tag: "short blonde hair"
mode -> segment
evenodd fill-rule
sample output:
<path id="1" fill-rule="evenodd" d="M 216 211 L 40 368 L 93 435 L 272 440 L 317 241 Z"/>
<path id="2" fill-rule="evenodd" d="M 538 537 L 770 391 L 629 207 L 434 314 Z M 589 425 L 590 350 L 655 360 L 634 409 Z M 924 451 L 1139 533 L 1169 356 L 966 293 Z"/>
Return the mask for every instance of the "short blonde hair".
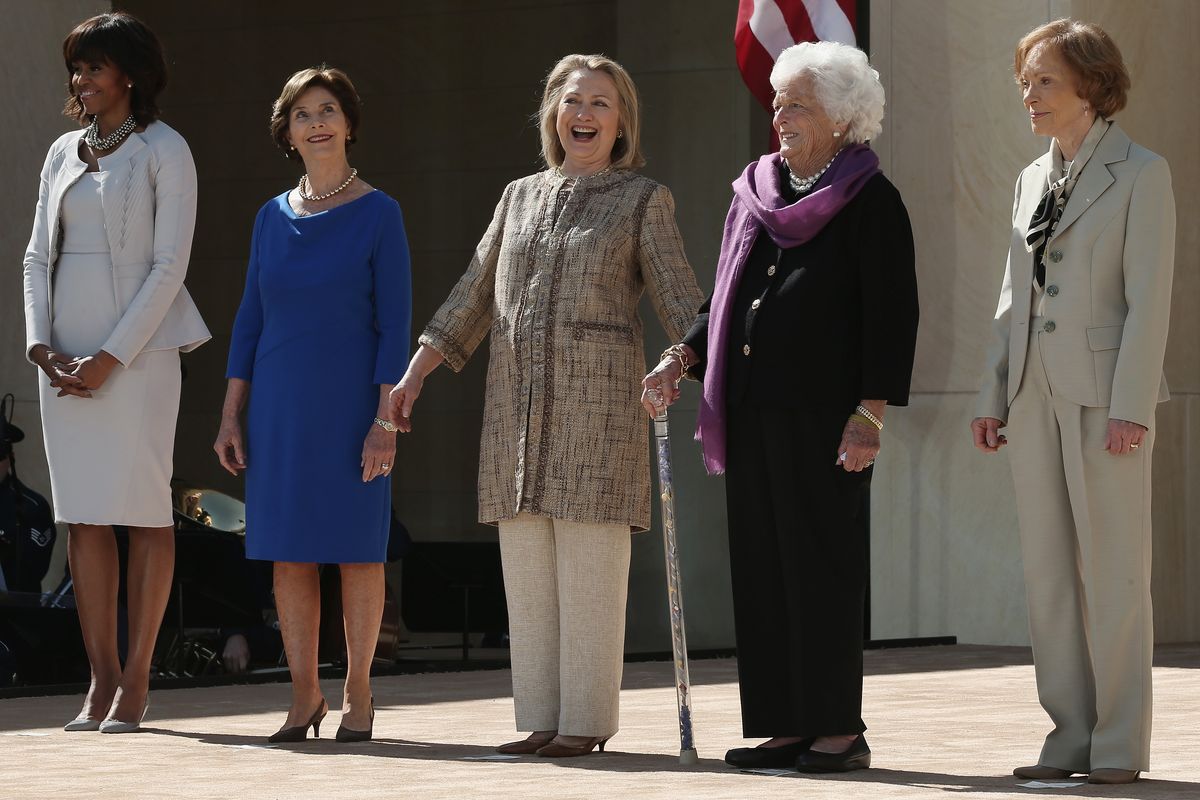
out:
<path id="1" fill-rule="evenodd" d="M 1125 107 L 1131 82 L 1118 47 L 1108 34 L 1097 25 L 1064 18 L 1043 25 L 1026 34 L 1017 45 L 1014 61 L 1014 75 L 1019 85 L 1021 73 L 1032 51 L 1040 45 L 1052 47 L 1062 56 L 1076 76 L 1079 82 L 1078 95 L 1092 106 L 1101 117 L 1108 119 Z"/>
<path id="2" fill-rule="evenodd" d="M 640 108 L 637 90 L 629 74 L 620 64 L 601 54 L 584 55 L 574 54 L 564 57 L 555 65 L 545 79 L 545 86 L 538 115 L 540 127 L 542 157 L 547 166 L 553 168 L 561 167 L 565 159 L 565 151 L 557 133 L 557 114 L 565 86 L 572 73 L 582 69 L 604 73 L 612 80 L 617 90 L 621 136 L 614 143 L 611 156 L 612 166 L 618 169 L 635 169 L 645 165 L 645 161 L 640 146 Z"/>
<path id="3" fill-rule="evenodd" d="M 848 124 L 846 138 L 849 143 L 865 143 L 881 134 L 885 103 L 885 94 L 877 71 L 872 68 L 864 52 L 848 45 L 828 41 L 800 43 L 787 48 L 780 54 L 770 75 L 770 83 L 777 93 L 799 78 L 808 77 L 812 79 L 813 91 L 825 114 L 837 125 Z"/>

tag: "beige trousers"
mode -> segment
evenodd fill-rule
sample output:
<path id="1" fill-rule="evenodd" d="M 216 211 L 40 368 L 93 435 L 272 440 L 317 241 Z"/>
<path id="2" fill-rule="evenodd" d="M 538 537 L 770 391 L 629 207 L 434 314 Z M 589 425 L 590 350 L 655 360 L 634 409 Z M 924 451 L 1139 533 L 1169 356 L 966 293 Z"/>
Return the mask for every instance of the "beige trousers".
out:
<path id="1" fill-rule="evenodd" d="M 522 512 L 516 519 L 499 522 L 500 545 L 509 617 L 510 647 L 516 727 L 520 731 L 557 731 L 564 735 L 608 738 L 619 728 L 619 693 L 622 675 L 626 605 L 631 546 L 629 526 L 576 523 Z"/>
<path id="2" fill-rule="evenodd" d="M 1151 469 L 1154 430 L 1149 432 L 1139 450 L 1117 457 L 1104 450 L 1109 408 L 1083 407 L 1055 397 L 1041 357 L 1040 338 L 1053 333 L 1032 332 L 1022 384 L 1010 410 L 1007 433 L 1016 493 L 1038 696 L 1055 727 L 1046 740 L 1038 763 L 1084 773 L 1096 768 L 1148 770 L 1151 727 L 1151 673 L 1153 638 L 1151 595 Z"/>

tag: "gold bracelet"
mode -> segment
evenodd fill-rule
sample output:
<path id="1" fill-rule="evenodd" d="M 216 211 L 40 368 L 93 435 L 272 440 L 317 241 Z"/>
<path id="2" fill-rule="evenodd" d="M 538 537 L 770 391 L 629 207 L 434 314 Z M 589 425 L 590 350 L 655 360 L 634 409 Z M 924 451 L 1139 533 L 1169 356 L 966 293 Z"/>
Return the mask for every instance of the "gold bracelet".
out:
<path id="1" fill-rule="evenodd" d="M 862 427 L 877 431 L 879 430 L 872 421 L 860 414 L 856 413 L 850 415 L 849 420 L 859 423 Z"/>
<path id="2" fill-rule="evenodd" d="M 660 361 L 670 358 L 678 359 L 681 369 L 681 378 L 686 377 L 691 365 L 682 344 L 675 344 L 664 350 L 660 357 Z"/>
<path id="3" fill-rule="evenodd" d="M 872 425 L 879 431 L 883 431 L 883 422 L 868 409 L 861 404 L 856 406 L 854 416 L 860 416 Z"/>
<path id="4" fill-rule="evenodd" d="M 398 432 L 398 427 L 393 423 L 391 421 L 376 417 L 374 423 L 386 431 L 392 433 Z"/>

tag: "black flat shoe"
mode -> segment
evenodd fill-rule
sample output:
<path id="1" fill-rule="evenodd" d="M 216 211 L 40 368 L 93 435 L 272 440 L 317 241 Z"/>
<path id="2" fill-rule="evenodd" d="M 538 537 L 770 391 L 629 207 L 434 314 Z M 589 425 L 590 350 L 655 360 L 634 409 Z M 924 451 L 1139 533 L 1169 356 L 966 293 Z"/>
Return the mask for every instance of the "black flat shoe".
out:
<path id="1" fill-rule="evenodd" d="M 375 714 L 373 706 L 373 696 L 371 700 L 369 728 L 366 730 L 357 730 L 348 728 L 340 724 L 335 736 L 335 740 L 339 742 L 357 742 L 368 741 L 372 739 L 373 729 L 373 722 Z"/>
<path id="2" fill-rule="evenodd" d="M 795 767 L 800 773 L 823 773 L 844 772 L 870 768 L 871 753 L 864 736 L 860 734 L 845 750 L 839 753 L 826 753 L 809 749 L 795 760 Z"/>
<path id="3" fill-rule="evenodd" d="M 728 765 L 744 769 L 791 768 L 799 757 L 813 744 L 814 738 L 806 738 L 794 743 L 775 747 L 733 748 L 727 752 L 724 759 Z"/>
<path id="4" fill-rule="evenodd" d="M 269 743 L 285 743 L 306 741 L 309 726 L 313 728 L 314 738 L 319 738 L 319 727 L 328 712 L 328 707 L 324 698 L 308 722 L 302 725 L 283 728 L 267 738 Z"/>

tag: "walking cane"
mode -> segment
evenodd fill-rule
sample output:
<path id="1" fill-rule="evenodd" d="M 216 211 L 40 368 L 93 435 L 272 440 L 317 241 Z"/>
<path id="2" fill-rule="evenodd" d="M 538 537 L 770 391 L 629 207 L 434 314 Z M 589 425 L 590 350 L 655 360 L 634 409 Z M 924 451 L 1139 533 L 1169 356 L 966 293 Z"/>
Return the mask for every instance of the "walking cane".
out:
<path id="1" fill-rule="evenodd" d="M 666 407 L 655 404 L 657 413 L 654 422 L 659 479 L 671 631 L 681 748 L 680 764 L 693 765 L 698 763 L 698 755 L 694 745 L 691 709 L 690 686 L 681 582 L 675 524 L 673 481 L 668 421 Z"/>

